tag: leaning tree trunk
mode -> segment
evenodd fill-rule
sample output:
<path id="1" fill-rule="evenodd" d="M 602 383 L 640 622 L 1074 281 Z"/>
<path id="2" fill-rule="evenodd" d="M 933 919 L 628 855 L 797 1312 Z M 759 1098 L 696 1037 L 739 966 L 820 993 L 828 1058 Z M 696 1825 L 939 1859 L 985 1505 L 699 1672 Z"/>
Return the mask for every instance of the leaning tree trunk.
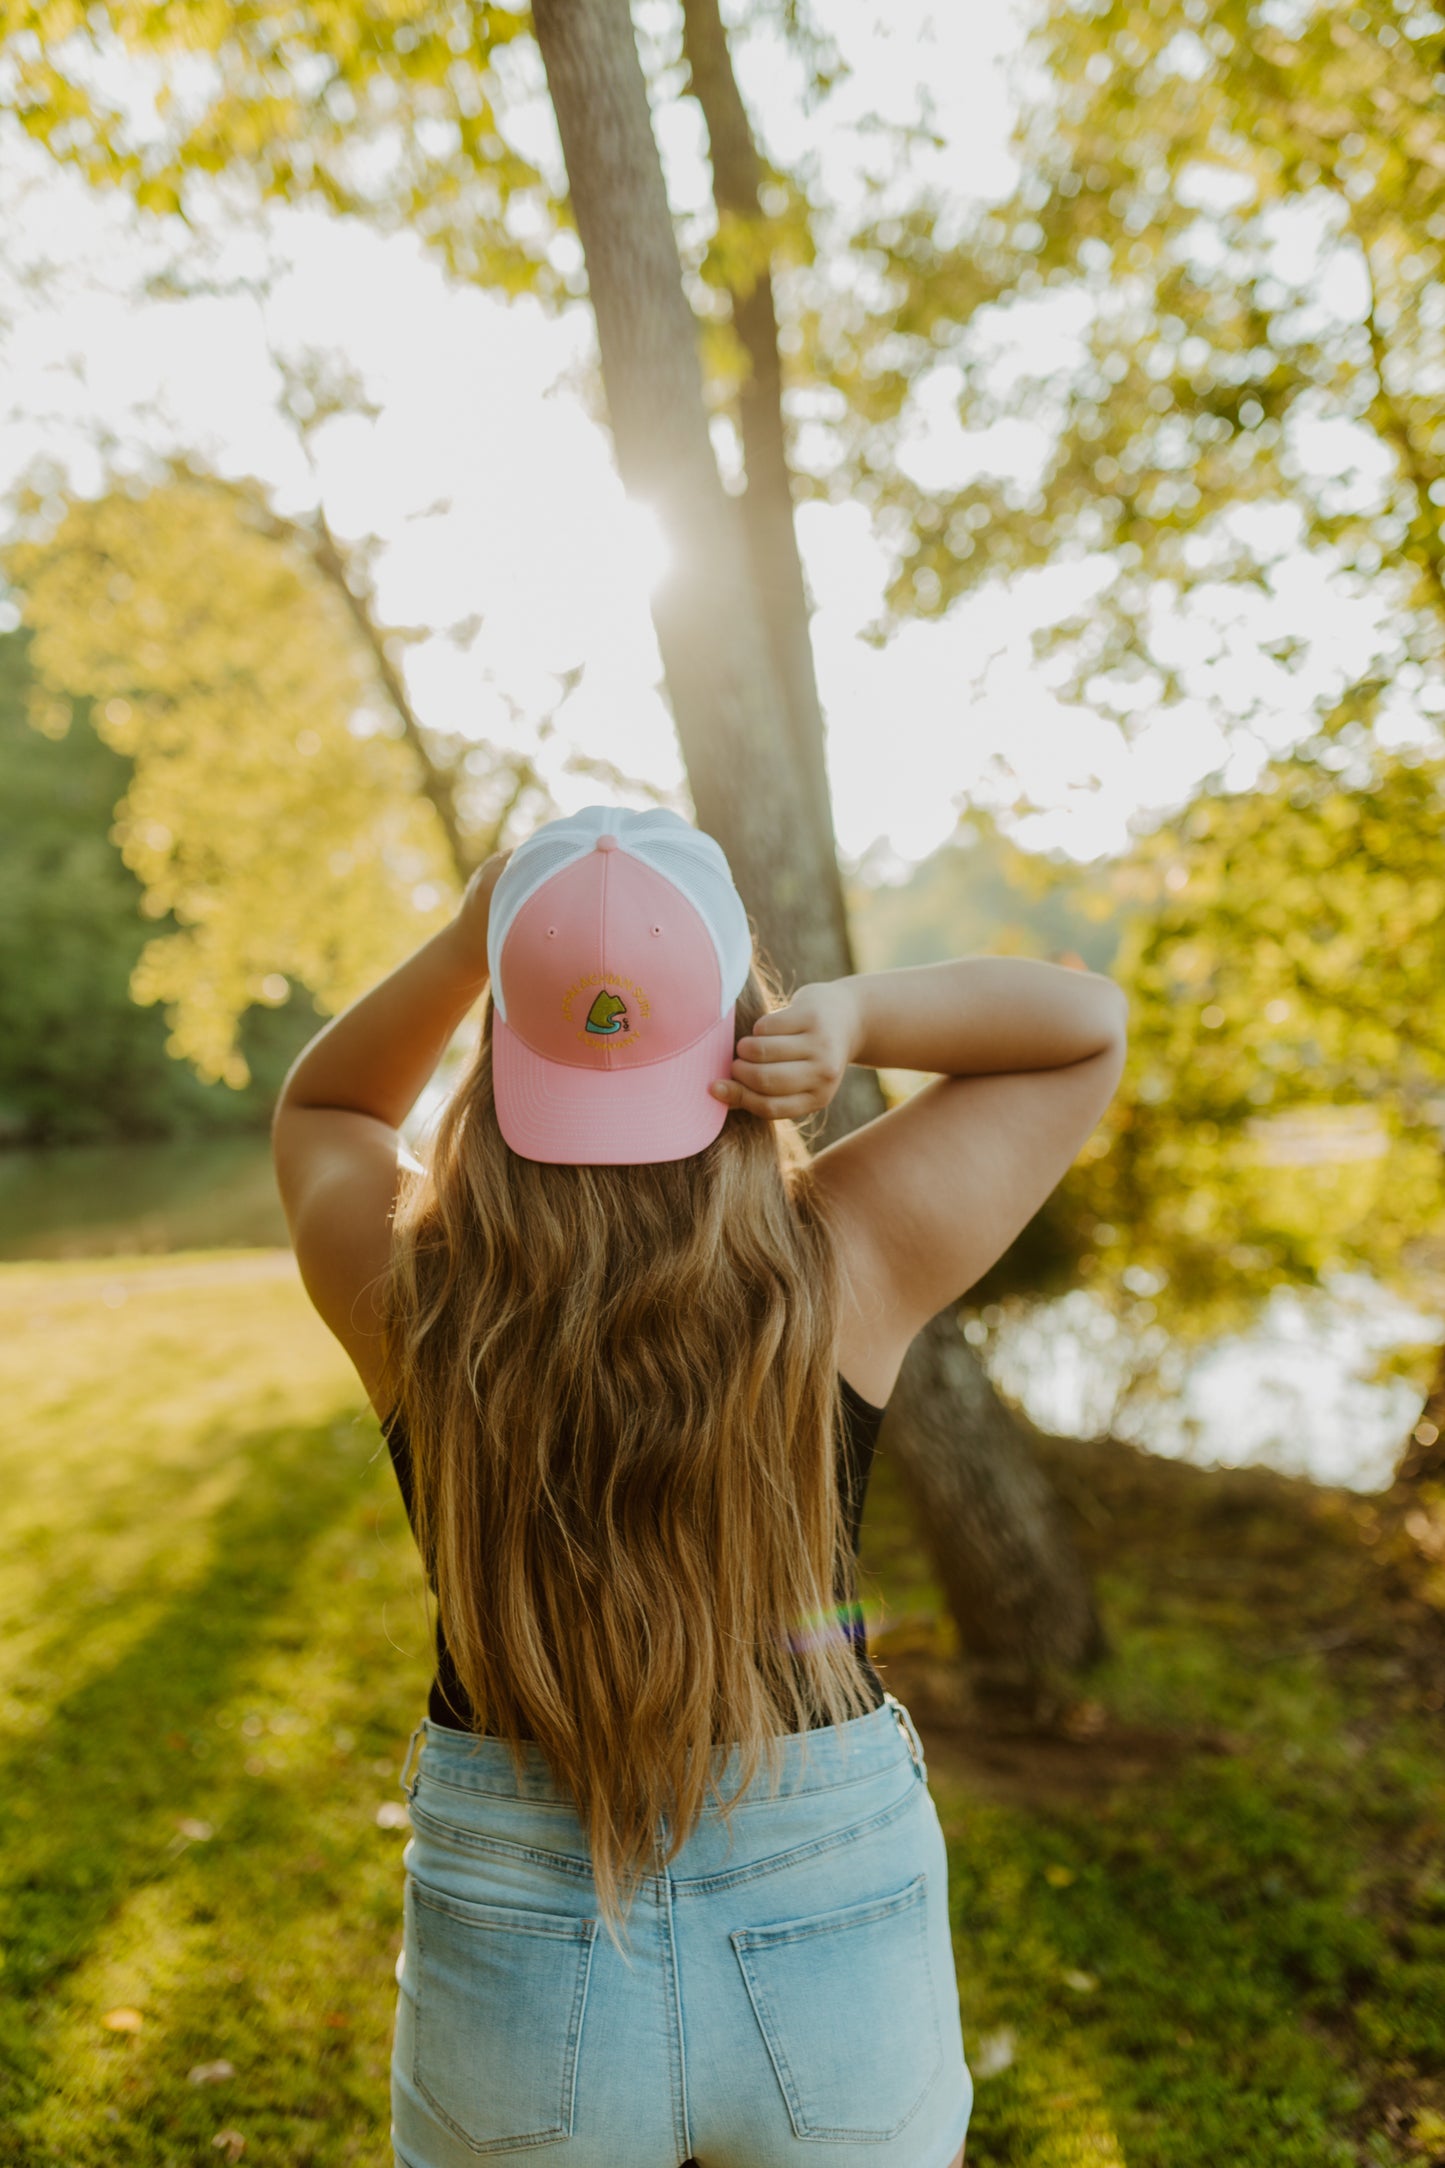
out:
<path id="1" fill-rule="evenodd" d="M 627 0 L 534 0 L 533 18 L 566 160 L 572 206 L 584 250 L 619 469 L 627 490 L 659 511 L 674 555 L 669 573 L 653 593 L 653 617 L 698 821 L 724 845 L 769 960 L 785 961 L 796 982 L 833 977 L 852 969 L 831 827 L 810 816 L 816 804 L 810 768 L 789 742 L 788 662 L 768 633 L 737 505 L 722 488 L 708 433 L 694 317 L 688 304 Z M 890 1406 L 889 1434 L 966 1648 L 1030 1678 L 1090 1661 L 1103 1644 L 1089 1589 L 1042 1474 L 1023 1448 L 1022 1436 L 945 1311 L 913 1343 Z M 829 1133 L 869 1120 L 883 1105 L 873 1072 L 852 1069 Z M 808 625 L 788 499 L 787 526 L 805 644 Z"/>
<path id="2" fill-rule="evenodd" d="M 1424 1407 L 1403 1447 L 1395 1472 L 1393 1488 L 1398 1492 L 1415 1491 L 1423 1483 L 1445 1481 L 1445 1347 L 1437 1354 L 1434 1374 Z"/>
<path id="3" fill-rule="evenodd" d="M 627 0 L 544 0 L 532 13 L 566 158 L 572 207 L 585 253 L 609 412 L 621 475 L 630 495 L 649 503 L 661 517 L 672 557 L 653 593 L 653 618 L 699 823 L 720 838 L 738 801 L 746 805 L 754 878 L 746 886 L 758 934 L 770 961 L 811 969 L 812 934 L 828 856 L 814 826 L 801 818 L 771 658 L 762 639 L 737 509 L 722 487 L 708 432 L 692 312 L 687 301 Z"/>
<path id="4" fill-rule="evenodd" d="M 809 625 L 811 606 L 796 539 L 792 483 L 783 411 L 781 358 L 771 275 L 764 262 L 750 282 L 731 287 L 733 325 L 746 356 L 749 370 L 738 391 L 738 416 L 746 479 L 741 505 L 745 537 L 773 660 L 787 707 L 789 738 L 810 815 L 832 854 L 835 847 L 822 711 L 816 680 Z M 719 221 L 759 222 L 762 166 L 732 67 L 718 0 L 683 0 L 683 51 L 708 134 L 714 198 Z M 842 971 L 852 970 L 851 947 L 842 882 L 834 880 L 828 932 Z"/>
<path id="5" fill-rule="evenodd" d="M 1103 1639 L 1081 1564 L 1060 1519 L 1051 1488 L 1029 1452 L 1021 1425 L 995 1392 L 974 1352 L 958 1337 L 956 1312 L 944 1312 L 916 1342 L 890 1405 L 887 1445 L 896 1451 L 965 1647 L 1003 1660 L 1034 1645 L 1066 1662 L 1102 1653 Z M 834 848 L 822 715 L 809 630 L 811 607 L 798 548 L 782 398 L 782 367 L 772 280 L 765 265 L 731 291 L 734 325 L 749 366 L 737 400 L 747 482 L 741 501 L 745 536 L 809 808 Z M 720 218 L 758 221 L 763 167 L 734 72 L 718 0 L 682 0 L 685 60 L 708 134 L 714 198 Z M 884 1110 L 875 1072 L 853 1070 L 854 1090 L 835 1099 L 822 1137 L 829 1142 Z M 830 968 L 809 976 L 838 976 L 854 968 L 845 901 L 834 858 L 834 904 L 826 931 L 835 951 Z"/>

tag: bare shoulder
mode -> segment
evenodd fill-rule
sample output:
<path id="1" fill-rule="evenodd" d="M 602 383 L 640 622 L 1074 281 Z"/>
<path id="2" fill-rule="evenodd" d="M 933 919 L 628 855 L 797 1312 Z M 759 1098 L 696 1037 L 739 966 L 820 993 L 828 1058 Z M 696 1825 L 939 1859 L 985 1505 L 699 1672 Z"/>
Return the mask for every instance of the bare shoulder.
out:
<path id="1" fill-rule="evenodd" d="M 1113 1097 L 1126 1055 L 1122 1039 L 1077 1062 L 1047 1070 L 933 1078 L 902 1102 L 815 1155 L 813 1172 L 830 1208 L 852 1292 L 845 1304 L 845 1347 L 859 1368 L 850 1375 L 861 1390 L 895 1376 L 912 1338 L 940 1311 L 963 1296 L 1003 1254 L 1066 1174 Z"/>

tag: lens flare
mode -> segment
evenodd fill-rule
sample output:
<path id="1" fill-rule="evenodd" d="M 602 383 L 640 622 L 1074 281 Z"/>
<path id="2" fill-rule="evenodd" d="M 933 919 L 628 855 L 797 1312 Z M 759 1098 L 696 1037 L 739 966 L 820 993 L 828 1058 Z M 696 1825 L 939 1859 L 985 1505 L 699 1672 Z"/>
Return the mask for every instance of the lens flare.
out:
<path id="1" fill-rule="evenodd" d="M 857 1601 L 840 1604 L 829 1609 L 804 1614 L 790 1624 L 784 1636 L 787 1645 L 792 1652 L 824 1647 L 840 1642 L 853 1648 L 860 1654 L 866 1653 L 866 1631 L 868 1607 Z"/>

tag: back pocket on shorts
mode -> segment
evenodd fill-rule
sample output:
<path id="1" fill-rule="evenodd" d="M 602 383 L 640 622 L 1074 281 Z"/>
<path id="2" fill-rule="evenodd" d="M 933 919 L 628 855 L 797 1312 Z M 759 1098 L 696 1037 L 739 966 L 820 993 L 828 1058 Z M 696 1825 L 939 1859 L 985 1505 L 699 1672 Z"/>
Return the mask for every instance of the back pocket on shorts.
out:
<path id="1" fill-rule="evenodd" d="M 414 1998 L 413 2083 L 443 2123 L 477 2153 L 567 2138 L 572 2132 L 575 2078 L 596 1923 L 593 1919 L 466 1901 L 420 1883 L 408 1875 L 404 1888 L 406 1962 Z"/>
<path id="2" fill-rule="evenodd" d="M 942 2063 L 942 2041 L 928 1945 L 928 1876 L 923 1872 L 897 1893 L 792 1921 L 733 1931 L 731 1941 L 797 2137 L 886 2140 L 900 2131 L 920 2106 Z"/>

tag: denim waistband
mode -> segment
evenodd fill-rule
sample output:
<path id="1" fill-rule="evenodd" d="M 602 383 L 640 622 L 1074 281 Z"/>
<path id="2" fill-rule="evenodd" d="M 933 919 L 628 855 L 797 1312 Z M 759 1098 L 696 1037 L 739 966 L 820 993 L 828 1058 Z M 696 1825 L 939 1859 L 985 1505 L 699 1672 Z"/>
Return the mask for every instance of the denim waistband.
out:
<path id="1" fill-rule="evenodd" d="M 780 1741 L 779 1795 L 827 1789 L 881 1771 L 898 1759 L 900 1735 L 922 1781 L 928 1781 L 922 1742 L 908 1710 L 888 1692 L 877 1709 L 838 1725 L 784 1735 Z M 423 1764 L 450 1786 L 509 1797 L 555 1801 L 565 1799 L 536 1741 L 510 1742 L 443 1727 L 425 1715 L 411 1733 L 398 1781 L 410 1802 Z M 724 1799 L 731 1797 L 741 1773 L 741 1749 L 735 1744 L 714 1749 L 713 1778 Z M 754 1785 L 768 1790 L 767 1763 L 760 1757 Z M 417 1768 L 408 1783 L 408 1772 L 420 1740 Z M 706 1812 L 718 1811 L 710 1799 Z M 520 1751 L 520 1769 L 513 1757 Z"/>

